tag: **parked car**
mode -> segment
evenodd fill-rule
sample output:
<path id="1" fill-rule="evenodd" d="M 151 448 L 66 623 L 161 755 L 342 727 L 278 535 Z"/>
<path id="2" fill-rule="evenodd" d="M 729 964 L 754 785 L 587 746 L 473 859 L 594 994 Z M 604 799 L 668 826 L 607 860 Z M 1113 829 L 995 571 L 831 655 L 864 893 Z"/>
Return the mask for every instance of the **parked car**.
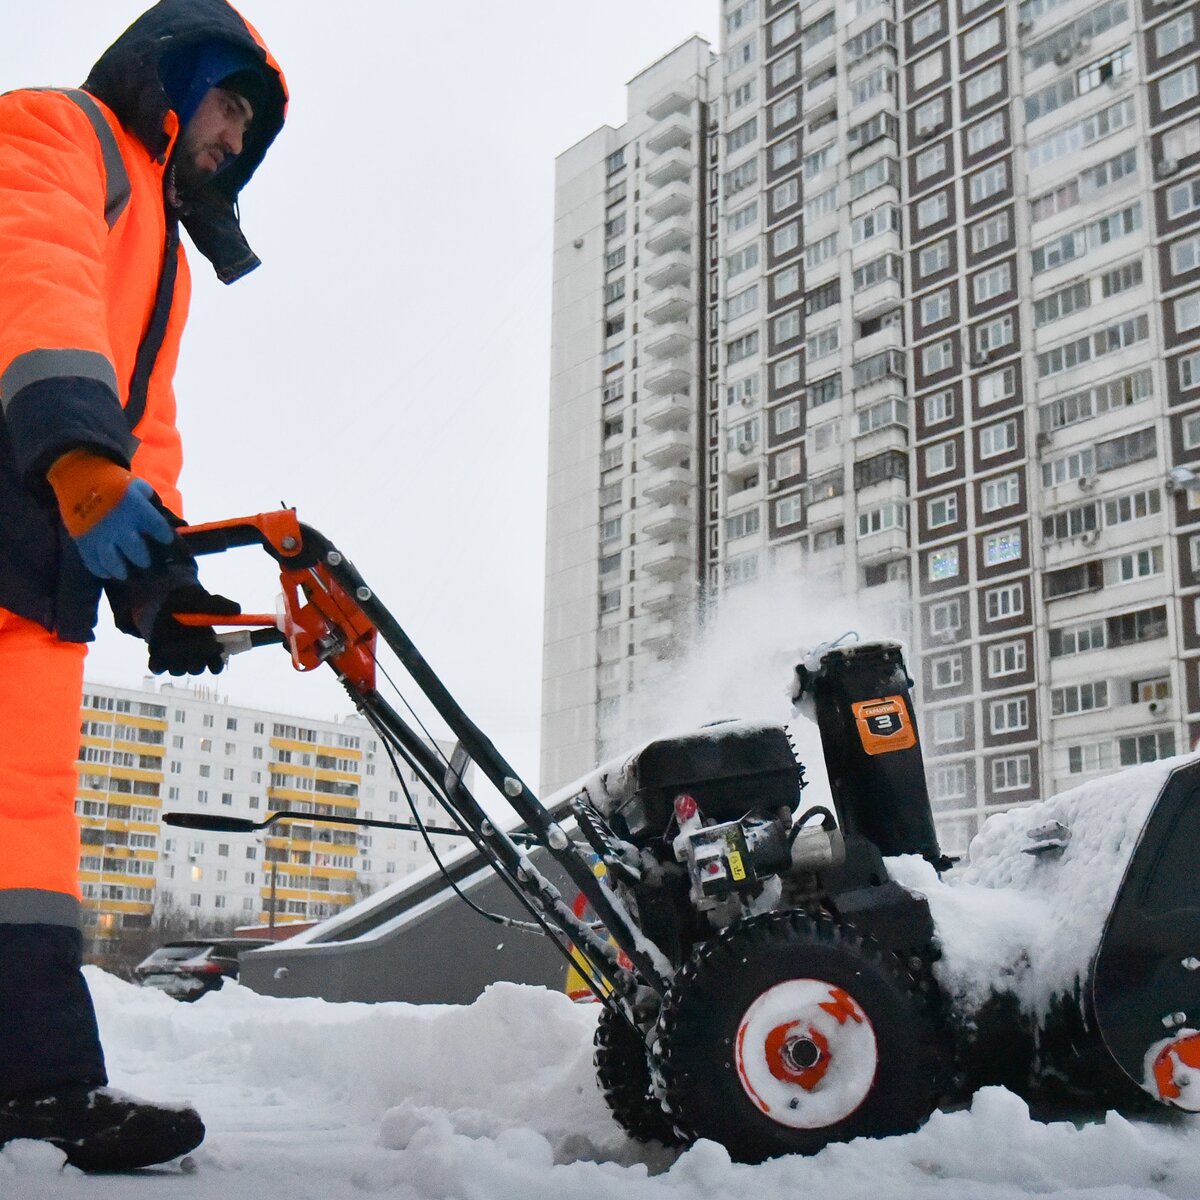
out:
<path id="1" fill-rule="evenodd" d="M 250 950 L 273 943 L 267 939 L 235 938 L 194 938 L 168 943 L 154 951 L 135 968 L 134 975 L 141 986 L 156 988 L 177 999 L 192 1002 L 208 992 L 221 989 L 225 978 L 238 978 L 240 956 Z"/>

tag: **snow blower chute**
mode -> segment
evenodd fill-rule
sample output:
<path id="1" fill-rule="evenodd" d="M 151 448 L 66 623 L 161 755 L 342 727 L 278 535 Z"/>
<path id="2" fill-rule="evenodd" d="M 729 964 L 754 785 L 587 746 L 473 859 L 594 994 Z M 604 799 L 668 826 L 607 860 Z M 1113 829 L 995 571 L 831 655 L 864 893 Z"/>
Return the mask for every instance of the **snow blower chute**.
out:
<path id="1" fill-rule="evenodd" d="M 231 652 L 282 641 L 299 671 L 331 667 L 396 764 L 402 759 L 439 798 L 454 834 L 468 838 L 528 911 L 528 927 L 549 937 L 582 972 L 600 1007 L 594 1055 L 599 1084 L 616 1119 L 633 1137 L 671 1142 L 713 1138 L 742 1160 L 816 1151 L 830 1142 L 914 1130 L 938 1104 L 960 1099 L 971 1086 L 1001 1080 L 1034 1093 L 1048 1074 L 1061 1079 L 1082 1063 L 1078 1091 L 1137 1087 L 1161 1102 L 1191 1108 L 1189 1088 L 1200 1073 L 1200 891 L 1186 857 L 1200 832 L 1200 769 L 1186 765 L 1173 773 L 1138 840 L 1089 967 L 1036 1018 L 1001 990 L 965 1013 L 937 926 L 943 859 L 934 832 L 909 681 L 899 646 L 887 643 L 830 646 L 797 669 L 796 696 L 814 708 L 833 794 L 830 805 L 802 805 L 803 772 L 783 727 L 730 721 L 655 742 L 590 776 L 553 815 L 465 714 L 352 564 L 326 538 L 283 511 L 181 530 L 197 555 L 258 544 L 279 563 L 283 594 L 280 615 L 187 618 L 197 624 L 259 626 L 222 636 Z M 376 690 L 377 641 L 385 642 L 458 741 L 447 761 Z M 524 823 L 521 836 L 494 825 L 462 781 L 473 760 Z M 1064 837 L 1044 837 L 1023 860 L 1042 883 L 1073 859 Z M 535 864 L 531 844 L 556 860 L 596 918 L 586 921 Z M 262 823 L 173 812 L 170 825 L 248 833 Z M 302 818 L 361 825 L 395 825 L 334 812 Z"/>

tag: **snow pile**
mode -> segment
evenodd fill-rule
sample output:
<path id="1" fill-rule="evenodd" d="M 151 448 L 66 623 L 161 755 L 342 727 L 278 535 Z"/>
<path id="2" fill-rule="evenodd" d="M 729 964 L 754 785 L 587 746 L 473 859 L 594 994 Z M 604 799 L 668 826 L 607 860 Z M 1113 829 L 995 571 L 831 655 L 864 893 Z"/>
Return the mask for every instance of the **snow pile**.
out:
<path id="1" fill-rule="evenodd" d="M 1139 1124 L 1114 1116 L 1086 1126 L 1036 1124 L 1021 1101 L 999 1088 L 981 1091 L 969 1110 L 935 1116 L 913 1136 L 835 1146 L 810 1159 L 787 1158 L 752 1167 L 731 1163 L 723 1148 L 704 1141 L 683 1153 L 633 1144 L 614 1126 L 595 1087 L 590 1060 L 595 1006 L 573 1006 L 564 996 L 533 988 L 498 984 L 470 1007 L 342 1004 L 258 996 L 234 985 L 189 1005 L 89 970 L 115 1085 L 147 1096 L 190 1096 L 206 1117 L 210 1137 L 195 1155 L 197 1173 L 183 1179 L 173 1167 L 139 1176 L 86 1177 L 62 1167 L 59 1152 L 29 1142 L 0 1150 L 0 1195 L 6 1200 L 137 1200 L 348 1200 L 365 1195 L 398 1200 L 660 1200 L 743 1200 L 788 1200 L 807 1195 L 843 1200 L 878 1194 L 892 1200 L 1011 1200 L 1032 1195 L 1157 1200 L 1200 1196 L 1200 1122 L 1188 1117 Z"/>
<path id="2" fill-rule="evenodd" d="M 1073 991 L 1076 981 L 1086 977 L 1106 920 L 1147 817 L 1170 772 L 1192 757 L 1186 756 L 1130 768 L 1110 777 L 1089 782 L 1042 802 L 991 816 L 970 845 L 969 860 L 940 880 L 925 861 L 912 855 L 888 860 L 889 873 L 907 888 L 928 898 L 944 957 L 935 968 L 941 985 L 965 1014 L 976 1010 L 994 990 L 1012 992 L 1024 1011 L 1036 1018 L 1044 1017 L 1052 997 Z M 1070 829 L 1071 838 L 1062 854 L 1029 854 L 1031 832 L 1056 821 Z"/>

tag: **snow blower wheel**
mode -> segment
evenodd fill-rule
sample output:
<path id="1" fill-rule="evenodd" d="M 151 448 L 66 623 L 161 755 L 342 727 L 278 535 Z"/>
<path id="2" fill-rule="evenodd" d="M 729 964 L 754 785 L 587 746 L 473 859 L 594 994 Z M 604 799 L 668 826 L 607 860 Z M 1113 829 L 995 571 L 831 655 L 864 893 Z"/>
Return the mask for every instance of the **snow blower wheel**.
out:
<path id="1" fill-rule="evenodd" d="M 950 1054 L 942 1045 L 926 993 L 904 969 L 872 943 L 828 917 L 789 911 L 763 915 L 737 924 L 701 947 L 678 975 L 663 1005 L 659 1053 L 668 1106 L 676 1125 L 692 1139 L 707 1138 L 723 1143 L 733 1158 L 753 1162 L 788 1153 L 814 1153 L 831 1142 L 908 1132 L 919 1126 L 936 1105 Z"/>
<path id="2" fill-rule="evenodd" d="M 601 1092 L 616 1121 L 629 1136 L 641 1142 L 657 1141 L 669 1146 L 680 1144 L 681 1139 L 674 1130 L 670 1119 L 653 1091 L 645 1046 L 637 1031 L 620 1015 L 605 1007 L 600 1014 L 594 1040 L 594 1063 Z"/>

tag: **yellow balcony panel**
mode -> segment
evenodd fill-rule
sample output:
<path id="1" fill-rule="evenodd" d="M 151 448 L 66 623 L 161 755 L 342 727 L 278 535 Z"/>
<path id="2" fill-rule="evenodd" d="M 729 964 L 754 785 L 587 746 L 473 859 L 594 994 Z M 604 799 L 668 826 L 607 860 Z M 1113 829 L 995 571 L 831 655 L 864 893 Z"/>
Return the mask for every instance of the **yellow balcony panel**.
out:
<path id="1" fill-rule="evenodd" d="M 121 714 L 113 714 L 112 718 L 114 725 L 143 729 L 165 730 L 167 726 L 166 718 L 155 718 L 132 714 L 123 713 Z"/>

